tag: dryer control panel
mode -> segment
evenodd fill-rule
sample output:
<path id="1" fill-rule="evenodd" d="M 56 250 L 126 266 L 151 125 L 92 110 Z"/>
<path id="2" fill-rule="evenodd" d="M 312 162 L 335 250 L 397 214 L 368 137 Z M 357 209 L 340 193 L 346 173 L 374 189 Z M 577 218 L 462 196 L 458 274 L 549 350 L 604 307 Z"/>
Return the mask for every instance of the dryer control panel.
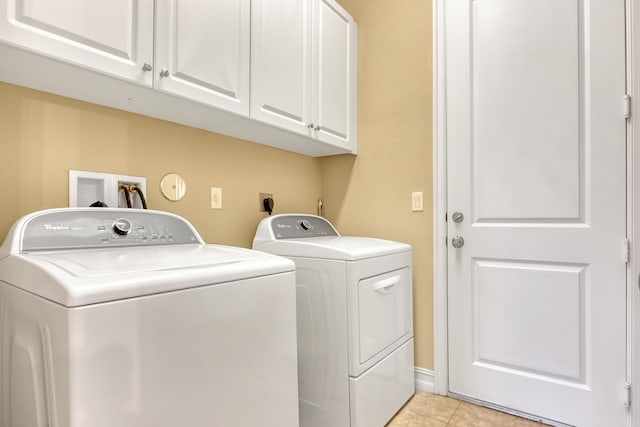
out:
<path id="1" fill-rule="evenodd" d="M 91 208 L 87 209 L 67 209 L 44 211 L 27 219 L 22 225 L 20 252 L 104 247 L 109 246 L 151 246 L 171 244 L 203 243 L 200 237 L 190 224 L 181 217 L 163 212 L 144 210 Z"/>
<path id="2" fill-rule="evenodd" d="M 271 223 L 271 227 L 273 234 L 276 239 L 307 238 L 312 237 L 339 236 L 339 234 L 329 221 L 321 217 L 309 215 L 285 215 L 272 216 Z"/>

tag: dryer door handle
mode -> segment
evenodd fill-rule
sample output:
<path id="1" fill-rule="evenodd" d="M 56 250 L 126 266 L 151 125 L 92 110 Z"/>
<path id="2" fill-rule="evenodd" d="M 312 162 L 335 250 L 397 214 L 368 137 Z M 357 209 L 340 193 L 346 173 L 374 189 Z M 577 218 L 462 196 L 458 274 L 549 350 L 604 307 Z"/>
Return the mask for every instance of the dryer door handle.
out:
<path id="1" fill-rule="evenodd" d="M 394 286 L 396 286 L 400 281 L 400 276 L 398 275 L 373 283 L 372 288 L 377 292 L 383 294 L 389 294 Z"/>

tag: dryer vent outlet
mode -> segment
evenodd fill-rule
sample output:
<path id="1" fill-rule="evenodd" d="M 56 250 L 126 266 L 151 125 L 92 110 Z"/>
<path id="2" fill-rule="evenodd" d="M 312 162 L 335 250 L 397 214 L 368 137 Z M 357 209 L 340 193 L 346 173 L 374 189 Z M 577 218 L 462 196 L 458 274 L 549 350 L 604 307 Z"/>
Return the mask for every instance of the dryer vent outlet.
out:
<path id="1" fill-rule="evenodd" d="M 273 199 L 273 197 L 272 193 L 259 193 L 259 205 L 258 203 L 259 208 L 259 212 L 266 212 L 265 206 L 264 204 L 264 200 L 269 198 Z"/>

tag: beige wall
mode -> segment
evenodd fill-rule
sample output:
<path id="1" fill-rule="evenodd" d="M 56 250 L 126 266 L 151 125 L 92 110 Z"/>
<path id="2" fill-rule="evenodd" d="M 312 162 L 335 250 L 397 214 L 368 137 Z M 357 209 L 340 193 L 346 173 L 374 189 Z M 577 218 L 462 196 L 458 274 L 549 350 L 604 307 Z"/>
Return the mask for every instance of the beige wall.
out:
<path id="1" fill-rule="evenodd" d="M 258 192 L 271 192 L 275 196 L 276 212 L 315 213 L 317 198 L 324 198 L 326 215 L 343 234 L 372 236 L 411 243 L 414 251 L 414 311 L 416 365 L 433 370 L 432 250 L 431 39 L 431 0 L 339 0 L 359 23 L 359 154 L 315 159 L 158 120 L 0 83 L 0 156 L 2 160 L 0 196 L 0 239 L 20 215 L 36 210 L 68 206 L 68 170 L 73 169 L 141 176 L 147 177 L 149 207 L 182 215 L 194 224 L 207 242 L 249 247 L 257 224 L 264 214 L 257 211 Z M 167 172 L 179 172 L 187 181 L 187 195 L 181 202 L 168 202 L 159 193 L 159 180 Z M 223 210 L 210 210 L 210 186 L 223 187 Z M 412 212 L 410 194 L 415 191 L 424 191 L 425 212 Z"/>
<path id="2" fill-rule="evenodd" d="M 416 366 L 433 370 L 432 195 L 432 88 L 431 57 L 432 51 L 431 0 L 404 0 L 391 2 L 384 0 L 340 0 L 340 4 L 355 18 L 359 26 L 359 155 L 331 157 L 321 160 L 323 179 L 322 184 L 326 215 L 343 234 L 366 235 L 408 242 L 414 249 L 414 321 Z M 411 212 L 411 193 L 415 191 L 424 191 L 425 212 Z"/>
<path id="3" fill-rule="evenodd" d="M 2 163 L 0 170 L 0 240 L 18 216 L 40 209 L 68 206 L 68 170 L 73 169 L 141 176 L 147 177 L 147 197 L 150 208 L 172 212 L 183 216 L 192 222 L 207 242 L 250 247 L 257 223 L 266 214 L 258 212 L 258 192 L 274 193 L 276 212 L 293 212 L 316 213 L 317 200 L 321 195 L 321 176 L 319 160 L 163 121 L 5 84 L 0 82 L 0 156 Z M 159 185 L 161 177 L 167 172 L 177 172 L 185 178 L 188 192 L 182 201 L 170 202 L 161 196 Z M 223 187 L 223 210 L 210 210 L 210 186 Z"/>

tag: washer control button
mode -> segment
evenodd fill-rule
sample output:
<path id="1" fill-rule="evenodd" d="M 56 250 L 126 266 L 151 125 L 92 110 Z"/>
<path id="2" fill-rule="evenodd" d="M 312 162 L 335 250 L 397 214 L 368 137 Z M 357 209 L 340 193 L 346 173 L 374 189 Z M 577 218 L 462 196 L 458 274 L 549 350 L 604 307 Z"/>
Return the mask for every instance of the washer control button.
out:
<path id="1" fill-rule="evenodd" d="M 310 229 L 311 227 L 311 225 L 309 221 L 305 219 L 301 221 L 300 220 L 300 225 L 302 229 L 306 231 Z"/>
<path id="2" fill-rule="evenodd" d="M 119 235 L 126 235 L 130 233 L 132 228 L 131 222 L 128 220 L 123 218 L 119 218 L 114 222 L 113 226 L 113 230 Z"/>

